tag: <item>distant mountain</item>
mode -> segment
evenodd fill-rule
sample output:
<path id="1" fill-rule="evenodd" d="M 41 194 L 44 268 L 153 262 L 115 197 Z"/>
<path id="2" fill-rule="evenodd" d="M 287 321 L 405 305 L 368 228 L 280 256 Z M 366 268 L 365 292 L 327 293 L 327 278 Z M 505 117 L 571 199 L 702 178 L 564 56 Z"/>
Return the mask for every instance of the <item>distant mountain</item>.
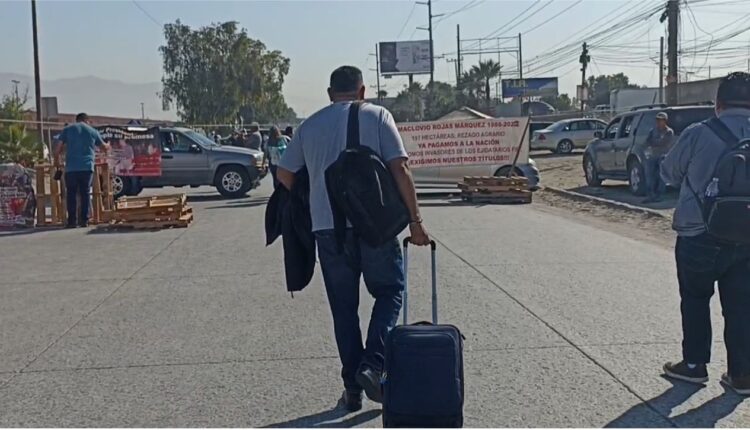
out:
<path id="1" fill-rule="evenodd" d="M 71 113 L 84 112 L 94 115 L 141 118 L 141 102 L 143 102 L 146 118 L 153 119 L 173 120 L 177 119 L 175 111 L 161 111 L 161 101 L 157 94 L 161 89 L 161 82 L 137 84 L 103 79 L 91 76 L 84 77 L 42 81 L 42 97 L 54 96 L 58 98 L 58 110 L 62 113 Z M 0 94 L 11 94 L 13 87 L 12 80 L 17 80 L 21 82 L 19 86 L 22 91 L 28 85 L 29 93 L 28 108 L 34 108 L 34 92 L 33 77 L 10 73 L 0 73 Z"/>

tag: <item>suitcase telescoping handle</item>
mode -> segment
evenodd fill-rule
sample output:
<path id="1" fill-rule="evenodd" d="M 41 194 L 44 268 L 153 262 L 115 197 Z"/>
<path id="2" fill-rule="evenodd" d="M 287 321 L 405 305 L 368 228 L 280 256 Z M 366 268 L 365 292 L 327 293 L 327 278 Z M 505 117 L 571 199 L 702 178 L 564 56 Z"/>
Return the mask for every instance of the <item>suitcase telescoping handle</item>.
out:
<path id="1" fill-rule="evenodd" d="M 433 240 L 430 241 L 431 255 L 431 269 L 432 291 L 432 320 L 433 324 L 438 324 L 438 314 L 437 310 L 438 306 L 437 295 L 436 264 L 436 242 Z M 404 280 L 405 286 L 404 290 L 402 310 L 403 314 L 403 323 L 405 326 L 408 322 L 408 247 L 411 240 L 411 237 L 406 237 L 403 241 L 403 260 Z"/>

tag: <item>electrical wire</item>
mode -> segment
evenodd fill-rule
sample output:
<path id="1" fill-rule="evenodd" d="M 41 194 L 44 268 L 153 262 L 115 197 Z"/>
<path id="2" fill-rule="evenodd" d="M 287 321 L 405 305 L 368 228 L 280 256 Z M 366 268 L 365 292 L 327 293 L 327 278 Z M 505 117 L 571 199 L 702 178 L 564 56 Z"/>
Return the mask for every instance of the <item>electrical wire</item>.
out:
<path id="1" fill-rule="evenodd" d="M 398 40 L 402 34 L 410 20 L 417 6 L 417 2 L 414 2 L 413 6 L 401 28 L 401 29 L 395 39 L 396 40 Z"/>
<path id="2" fill-rule="evenodd" d="M 163 24 L 158 20 L 151 15 L 147 10 L 140 5 L 138 1 L 134 0 L 130 1 L 142 12 L 153 22 L 158 26 L 163 29 Z"/>

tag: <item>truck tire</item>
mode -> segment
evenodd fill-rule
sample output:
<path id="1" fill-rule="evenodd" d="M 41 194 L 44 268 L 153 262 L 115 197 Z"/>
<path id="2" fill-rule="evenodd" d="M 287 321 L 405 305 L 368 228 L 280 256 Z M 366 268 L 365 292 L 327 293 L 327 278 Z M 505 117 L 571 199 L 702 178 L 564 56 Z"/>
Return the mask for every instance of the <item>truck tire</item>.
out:
<path id="1" fill-rule="evenodd" d="M 220 167 L 217 172 L 215 178 L 215 185 L 219 193 L 223 196 L 229 198 L 239 198 L 246 195 L 252 186 L 248 172 L 244 167 L 237 165 L 229 165 Z"/>
<path id="2" fill-rule="evenodd" d="M 602 182 L 595 164 L 593 158 L 588 154 L 584 156 L 583 163 L 583 168 L 587 185 L 591 187 L 597 187 L 601 186 Z"/>
<path id="3" fill-rule="evenodd" d="M 645 172 L 643 167 L 637 159 L 633 159 L 628 164 L 628 180 L 629 188 L 632 194 L 638 196 L 644 196 L 646 193 L 646 185 Z"/>

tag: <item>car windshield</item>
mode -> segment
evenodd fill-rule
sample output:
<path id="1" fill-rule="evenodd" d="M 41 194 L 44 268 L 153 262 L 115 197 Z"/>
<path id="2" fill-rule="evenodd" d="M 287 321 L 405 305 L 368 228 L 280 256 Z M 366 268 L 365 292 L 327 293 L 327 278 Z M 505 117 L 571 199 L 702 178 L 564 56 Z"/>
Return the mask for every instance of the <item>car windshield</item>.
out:
<path id="1" fill-rule="evenodd" d="M 218 144 L 204 135 L 196 132 L 192 130 L 185 130 L 183 133 L 193 140 L 199 143 L 204 146 L 219 146 Z"/>

